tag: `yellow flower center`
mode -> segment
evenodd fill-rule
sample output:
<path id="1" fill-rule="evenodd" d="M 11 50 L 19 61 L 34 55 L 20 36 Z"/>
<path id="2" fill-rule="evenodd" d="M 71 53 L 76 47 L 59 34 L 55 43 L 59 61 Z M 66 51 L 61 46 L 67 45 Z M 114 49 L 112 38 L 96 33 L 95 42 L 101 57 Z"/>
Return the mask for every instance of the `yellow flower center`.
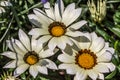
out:
<path id="1" fill-rule="evenodd" d="M 64 29 L 60 26 L 56 26 L 52 28 L 51 31 L 52 35 L 54 35 L 54 36 L 58 37 L 64 34 Z"/>
<path id="2" fill-rule="evenodd" d="M 85 50 L 87 49 L 83 50 L 82 50 L 78 52 L 80 54 L 77 54 L 76 59 L 76 63 L 81 67 L 85 69 L 90 69 L 94 67 L 97 61 L 96 60 L 97 57 L 96 56 L 93 52 L 90 52 L 90 50 Z"/>
<path id="3" fill-rule="evenodd" d="M 80 65 L 85 68 L 91 68 L 94 64 L 94 60 L 93 56 L 92 56 L 89 54 L 84 53 L 82 54 L 78 57 L 78 61 L 79 65 Z"/>
<path id="4" fill-rule="evenodd" d="M 38 55 L 33 51 L 31 51 L 27 53 L 23 56 L 25 57 L 23 58 L 26 63 L 30 65 L 33 65 L 37 63 L 39 59 Z"/>
<path id="5" fill-rule="evenodd" d="M 49 31 L 51 35 L 55 37 L 59 37 L 65 34 L 66 31 L 65 26 L 63 23 L 58 22 L 54 22 L 50 24 L 49 27 Z"/>
<path id="6" fill-rule="evenodd" d="M 31 65 L 35 64 L 37 61 L 37 57 L 33 55 L 31 55 L 27 57 L 26 62 L 30 64 Z"/>

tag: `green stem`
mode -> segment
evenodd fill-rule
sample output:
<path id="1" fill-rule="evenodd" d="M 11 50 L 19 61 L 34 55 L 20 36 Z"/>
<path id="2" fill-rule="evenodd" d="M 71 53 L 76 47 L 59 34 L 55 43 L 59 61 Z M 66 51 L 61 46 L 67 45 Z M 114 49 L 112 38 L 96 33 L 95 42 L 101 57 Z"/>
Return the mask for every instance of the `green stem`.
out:
<path id="1" fill-rule="evenodd" d="M 11 26 L 12 22 L 14 18 L 14 16 L 13 16 L 9 24 L 7 29 L 0 40 L 0 44 L 1 43 L 3 39 L 4 39 L 8 32 Z"/>
<path id="2" fill-rule="evenodd" d="M 78 0 L 77 5 L 76 3 L 77 8 L 78 6 L 81 1 L 82 0 Z"/>
<path id="3" fill-rule="evenodd" d="M 114 1 L 107 1 L 107 3 L 119 3 L 120 1 L 116 1 L 118 0 Z"/>
<path id="4" fill-rule="evenodd" d="M 23 11 L 18 14 L 18 16 L 19 16 L 26 13 L 27 12 L 32 9 L 36 7 L 41 5 L 43 3 L 39 3 L 35 5 L 34 5 L 26 10 Z"/>
<path id="5" fill-rule="evenodd" d="M 19 28 L 21 28 L 20 21 L 17 15 L 17 13 L 13 6 L 11 6 L 11 7 L 13 14 L 14 15 L 17 22 Z"/>
<path id="6" fill-rule="evenodd" d="M 119 54 L 117 53 L 119 53 L 117 49 L 119 43 L 118 39 L 116 42 L 115 40 L 114 47 L 114 48 L 116 52 L 115 52 L 117 56 L 116 57 L 117 61 L 119 62 L 120 61 L 119 58 Z"/>

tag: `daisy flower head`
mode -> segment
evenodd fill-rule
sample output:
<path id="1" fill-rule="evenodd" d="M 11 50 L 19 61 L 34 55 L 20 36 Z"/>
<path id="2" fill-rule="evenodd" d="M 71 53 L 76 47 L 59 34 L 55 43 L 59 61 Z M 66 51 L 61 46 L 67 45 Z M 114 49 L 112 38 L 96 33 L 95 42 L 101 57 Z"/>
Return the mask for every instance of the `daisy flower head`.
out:
<path id="1" fill-rule="evenodd" d="M 28 15 L 28 16 L 30 20 L 34 25 L 38 26 L 38 28 L 34 28 L 28 33 L 31 35 L 36 38 L 37 38 L 40 43 L 44 43 L 46 42 L 48 43 L 48 47 L 52 50 L 57 46 L 58 48 L 63 49 L 66 47 L 66 44 L 73 45 L 73 42 L 71 38 L 80 36 L 81 32 L 77 30 L 85 24 L 88 23 L 84 20 L 82 20 L 78 22 L 74 23 L 72 22 L 75 22 L 77 20 L 81 13 L 82 9 L 80 8 L 75 8 L 75 3 L 72 3 L 70 4 L 65 8 L 62 0 L 57 0 L 57 1 L 54 6 L 55 7 L 50 6 L 50 4 L 48 1 L 45 5 L 44 3 L 44 10 L 46 11 L 43 11 L 39 9 L 35 8 L 34 10 L 33 8 L 33 12 L 36 14 L 32 14 Z"/>
<path id="2" fill-rule="evenodd" d="M 1 54 L 9 58 L 13 59 L 13 60 L 7 63 L 4 67 L 5 68 L 16 68 L 14 72 L 14 75 L 17 76 L 21 75 L 23 73 L 28 69 L 29 69 L 29 73 L 35 78 L 37 76 L 38 72 L 42 73 L 43 74 L 48 74 L 47 68 L 52 69 L 57 69 L 57 68 L 56 64 L 52 61 L 46 58 L 52 56 L 54 54 L 53 51 L 52 51 L 48 49 L 43 49 L 43 45 L 42 44 L 37 42 L 37 40 L 33 39 L 35 38 L 29 39 L 29 37 L 25 34 L 27 33 L 23 32 L 20 28 L 18 35 L 19 33 L 19 38 L 20 40 L 15 39 L 9 40 L 8 39 L 7 44 L 11 51 L 8 51 Z"/>
<path id="3" fill-rule="evenodd" d="M 58 66 L 60 70 L 61 69 L 66 69 L 66 72 L 69 74 L 75 75 L 74 80 L 85 80 L 89 77 L 88 76 L 92 79 L 95 80 L 97 79 L 104 80 L 104 76 L 103 73 L 108 73 L 113 71 L 114 69 L 115 71 L 115 66 L 111 61 L 110 63 L 113 53 L 114 53 L 114 49 L 110 47 L 109 48 L 109 43 L 104 41 L 104 39 L 100 37 L 98 37 L 94 32 L 92 33 L 85 33 L 84 36 L 85 37 L 89 39 L 89 41 L 84 41 L 82 38 L 84 37 L 79 37 L 79 42 L 76 41 L 75 43 L 76 43 L 78 47 L 76 48 L 72 48 L 72 53 L 74 54 L 70 55 L 66 54 L 67 53 L 61 54 L 59 55 L 58 58 L 61 62 L 64 62 Z"/>

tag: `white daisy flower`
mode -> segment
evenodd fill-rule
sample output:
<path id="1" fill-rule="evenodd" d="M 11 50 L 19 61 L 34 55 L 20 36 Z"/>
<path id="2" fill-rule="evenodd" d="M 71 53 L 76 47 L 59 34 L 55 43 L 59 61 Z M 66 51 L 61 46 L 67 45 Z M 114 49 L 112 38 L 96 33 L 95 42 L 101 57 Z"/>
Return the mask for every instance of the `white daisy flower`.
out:
<path id="1" fill-rule="evenodd" d="M 12 4 L 8 1 L 0 1 L 0 7 L 1 5 L 0 10 L 0 14 L 5 12 L 5 8 L 4 10 L 3 6 L 12 6 Z"/>
<path id="2" fill-rule="evenodd" d="M 84 36 L 90 40 L 85 41 L 81 38 L 84 38 L 82 37 L 79 38 L 79 42 L 77 44 L 77 40 L 76 43 L 78 47 L 79 48 L 72 48 L 72 53 L 74 54 L 69 55 L 66 53 L 60 54 L 58 57 L 58 58 L 62 63 L 63 61 L 63 63 L 59 65 L 59 69 L 66 69 L 66 71 L 69 75 L 70 74 L 74 75 L 75 74 L 74 80 L 86 80 L 86 79 L 88 75 L 91 79 L 96 80 L 97 78 L 101 80 L 104 80 L 104 76 L 103 73 L 108 73 L 113 71 L 114 69 L 115 71 L 115 65 L 111 62 L 112 54 L 114 53 L 114 49 L 110 47 L 109 48 L 109 43 L 104 41 L 104 39 L 100 37 L 98 37 L 94 32 L 92 33 L 85 33 Z"/>
<path id="3" fill-rule="evenodd" d="M 81 32 L 80 31 L 76 31 L 80 28 L 85 24 L 88 23 L 84 20 L 82 20 L 78 22 L 75 22 L 77 20 L 81 13 L 82 9 L 80 8 L 75 8 L 75 3 L 73 3 L 69 5 L 65 8 L 62 0 L 58 0 L 58 2 L 56 2 L 54 8 L 50 6 L 50 4 L 48 1 L 45 5 L 44 3 L 45 12 L 41 10 L 36 8 L 33 10 L 35 14 L 32 14 L 28 15 L 29 18 L 31 22 L 35 25 L 39 27 L 40 28 L 33 28 L 29 33 L 29 34 L 38 39 L 39 42 L 43 43 L 48 42 L 48 46 L 52 51 L 57 46 L 58 48 L 63 49 L 66 47 L 66 44 L 73 45 L 73 42 L 71 38 L 80 36 Z M 73 24 L 74 21 L 75 23 Z M 40 24 L 41 22 L 41 26 Z"/>
<path id="4" fill-rule="evenodd" d="M 44 50 L 42 44 L 38 43 L 37 40 L 36 40 L 33 38 L 30 40 L 28 36 L 20 29 L 19 32 L 19 37 L 20 41 L 16 39 L 8 40 L 7 43 L 8 47 L 13 51 L 8 51 L 1 54 L 3 55 L 12 59 L 13 59 L 13 60 L 7 63 L 4 67 L 5 68 L 16 68 L 14 72 L 14 75 L 18 76 L 23 73 L 29 68 L 29 73 L 35 78 L 37 76 L 38 72 L 45 74 L 48 74 L 47 68 L 52 69 L 57 69 L 57 67 L 54 62 L 46 58 L 52 56 L 54 54 L 53 51 L 52 51 L 48 49 Z"/>

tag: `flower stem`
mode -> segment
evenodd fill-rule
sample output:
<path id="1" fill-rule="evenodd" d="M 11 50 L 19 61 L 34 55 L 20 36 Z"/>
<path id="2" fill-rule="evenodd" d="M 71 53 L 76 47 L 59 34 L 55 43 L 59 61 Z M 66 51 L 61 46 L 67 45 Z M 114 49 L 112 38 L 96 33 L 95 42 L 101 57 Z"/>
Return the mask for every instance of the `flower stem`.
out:
<path id="1" fill-rule="evenodd" d="M 12 22 L 14 18 L 14 16 L 13 16 L 10 23 L 9 24 L 7 29 L 0 40 L 0 44 L 1 43 L 3 39 L 4 39 L 8 32 L 11 26 Z"/>
<path id="2" fill-rule="evenodd" d="M 17 22 L 19 28 L 21 28 L 20 21 L 17 15 L 17 13 L 14 7 L 12 5 L 11 7 L 13 14 L 14 15 Z"/>
<path id="3" fill-rule="evenodd" d="M 43 3 L 40 3 L 36 4 L 26 10 L 23 11 L 18 14 L 18 16 L 19 16 L 26 13 L 30 10 L 36 7 L 41 5 Z"/>

